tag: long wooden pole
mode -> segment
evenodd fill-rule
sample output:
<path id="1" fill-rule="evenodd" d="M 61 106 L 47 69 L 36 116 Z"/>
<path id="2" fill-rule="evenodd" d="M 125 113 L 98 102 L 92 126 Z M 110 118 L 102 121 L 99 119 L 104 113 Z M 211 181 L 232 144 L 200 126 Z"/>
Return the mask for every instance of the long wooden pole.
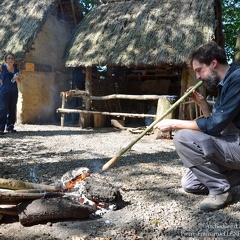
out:
<path id="1" fill-rule="evenodd" d="M 122 149 L 111 159 L 102 167 L 102 171 L 104 171 L 106 170 L 114 164 L 123 154 L 127 151 L 138 141 L 150 130 L 161 120 L 165 117 L 172 111 L 184 100 L 191 94 L 192 94 L 192 92 L 203 84 L 203 82 L 201 79 L 196 85 L 191 88 L 191 90 L 186 93 L 177 101 L 162 115 L 158 118 L 141 133 L 136 139 L 129 143 L 126 147 Z"/>

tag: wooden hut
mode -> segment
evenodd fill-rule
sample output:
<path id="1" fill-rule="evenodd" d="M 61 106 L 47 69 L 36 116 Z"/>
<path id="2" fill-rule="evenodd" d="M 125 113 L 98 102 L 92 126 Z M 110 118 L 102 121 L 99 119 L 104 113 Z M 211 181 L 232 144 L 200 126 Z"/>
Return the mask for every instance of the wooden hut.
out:
<path id="1" fill-rule="evenodd" d="M 10 0 L 2 0 L 0 3 L 0 58 L 3 63 L 6 52 L 10 51 L 14 53 L 21 77 L 22 83 L 19 89 L 19 99 L 17 109 L 17 118 L 19 122 L 26 123 L 42 123 L 55 120 L 56 114 L 56 109 L 59 105 L 60 100 L 59 93 L 61 91 L 66 90 L 66 80 L 69 76 L 69 70 L 64 65 L 62 57 L 67 43 L 73 31 L 81 19 L 83 18 L 81 6 L 77 0 Z"/>
<path id="2" fill-rule="evenodd" d="M 105 111 L 104 115 L 112 115 L 111 110 L 118 110 L 115 115 L 121 116 L 120 112 L 131 113 L 147 113 L 152 102 L 139 101 L 134 104 L 136 97 L 130 100 L 129 95 L 173 95 L 179 96 L 183 94 L 187 87 L 196 84 L 195 76 L 188 67 L 187 60 L 189 52 L 201 44 L 214 40 L 223 45 L 221 22 L 221 0 L 215 0 L 144 0 L 124 0 L 105 0 L 103 4 L 92 9 L 80 23 L 67 49 L 65 57 L 67 67 L 86 67 L 86 91 L 88 95 L 86 106 L 87 110 L 97 113 Z M 96 71 L 96 66 L 107 66 L 107 71 L 104 76 Z M 115 105 L 105 98 L 110 94 L 115 94 Z M 180 118 L 186 117 L 180 111 Z M 120 94 L 125 94 L 126 99 L 122 96 L 116 96 Z M 59 112 L 67 112 L 60 108 Z M 106 96 L 98 99 L 97 96 Z M 81 111 L 85 114 L 89 112 Z"/>

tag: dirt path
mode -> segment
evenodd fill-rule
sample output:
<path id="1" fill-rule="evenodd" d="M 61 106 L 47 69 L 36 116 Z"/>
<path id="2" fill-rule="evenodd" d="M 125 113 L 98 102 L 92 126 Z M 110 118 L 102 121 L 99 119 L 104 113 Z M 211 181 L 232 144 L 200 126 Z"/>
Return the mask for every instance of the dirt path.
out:
<path id="1" fill-rule="evenodd" d="M 101 172 L 102 166 L 120 150 L 137 137 L 128 131 L 111 128 L 97 129 L 81 129 L 77 127 L 63 127 L 52 125 L 17 125 L 18 134 L 7 134 L 0 138 L 0 178 L 10 178 L 27 181 L 37 181 L 41 183 L 50 184 L 58 182 L 62 175 L 68 171 L 80 167 L 88 167 L 93 173 L 100 174 L 117 187 L 121 187 L 120 192 L 126 205 L 116 211 L 109 211 L 101 217 L 91 217 L 87 220 L 52 221 L 27 227 L 22 226 L 19 222 L 17 217 L 2 217 L 0 228 L 0 240 L 7 239 L 21 240 L 50 239 L 75 240 L 92 239 L 105 240 L 114 239 L 118 240 L 137 239 L 215 239 L 239 239 L 240 233 L 239 213 L 240 201 L 240 195 L 238 187 L 234 189 L 235 202 L 226 208 L 215 212 L 206 213 L 199 211 L 198 205 L 204 196 L 187 194 L 183 192 L 180 186 L 180 180 L 184 169 L 175 151 L 172 140 L 155 140 L 152 134 L 145 136 L 126 153 L 120 159 L 109 171 Z"/>

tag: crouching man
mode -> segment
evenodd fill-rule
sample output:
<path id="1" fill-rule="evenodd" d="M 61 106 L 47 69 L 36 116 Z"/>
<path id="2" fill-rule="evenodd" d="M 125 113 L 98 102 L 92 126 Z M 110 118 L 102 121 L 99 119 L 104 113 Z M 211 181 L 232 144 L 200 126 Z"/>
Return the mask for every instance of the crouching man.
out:
<path id="1" fill-rule="evenodd" d="M 240 67 L 234 63 L 230 65 L 227 63 L 225 51 L 214 42 L 201 46 L 192 52 L 189 57 L 190 63 L 198 79 L 202 79 L 206 88 L 210 91 L 217 90 L 218 94 L 216 102 L 213 109 L 211 110 L 205 98 L 197 91 L 193 91 L 191 97 L 201 109 L 204 117 L 194 120 L 164 119 L 154 126 L 163 132 L 167 132 L 171 130 L 177 130 L 174 139 L 174 144 L 179 155 L 184 165 L 188 170 L 182 179 L 182 186 L 187 193 L 209 194 L 200 204 L 200 210 L 209 211 L 219 209 L 232 201 L 232 196 L 231 187 L 240 184 Z"/>

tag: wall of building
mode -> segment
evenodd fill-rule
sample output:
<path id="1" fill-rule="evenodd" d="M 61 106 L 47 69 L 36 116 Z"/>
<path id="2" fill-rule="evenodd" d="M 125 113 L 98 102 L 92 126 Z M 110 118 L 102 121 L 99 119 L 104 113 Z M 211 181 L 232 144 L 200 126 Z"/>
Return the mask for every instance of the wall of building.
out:
<path id="1" fill-rule="evenodd" d="M 58 120 L 59 116 L 56 114 L 56 110 L 61 104 L 60 91 L 66 91 L 66 81 L 69 77 L 69 70 L 64 65 L 62 57 L 68 40 L 71 34 L 70 29 L 66 22 L 60 21 L 54 16 L 50 15 L 38 34 L 30 50 L 26 55 L 24 61 L 20 66 L 25 66 L 20 70 L 20 74 L 22 81 L 21 86 L 19 86 L 19 97 L 17 109 L 17 121 L 23 123 L 44 123 Z"/>

